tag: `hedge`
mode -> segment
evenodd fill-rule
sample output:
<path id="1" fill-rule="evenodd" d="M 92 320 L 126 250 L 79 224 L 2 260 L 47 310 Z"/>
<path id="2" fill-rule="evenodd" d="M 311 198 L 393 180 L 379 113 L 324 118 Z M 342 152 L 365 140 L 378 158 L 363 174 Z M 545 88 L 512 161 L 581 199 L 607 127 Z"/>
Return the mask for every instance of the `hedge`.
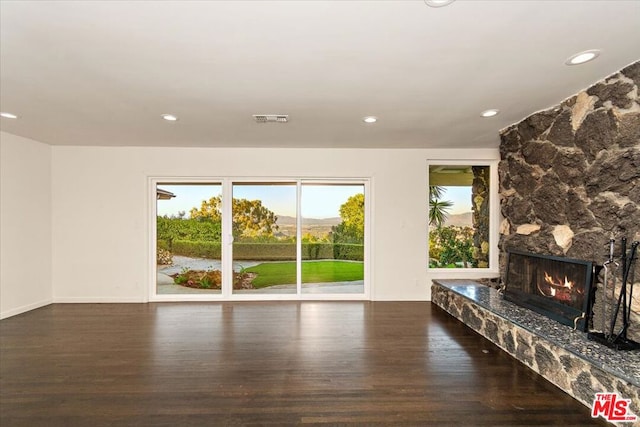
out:
<path id="1" fill-rule="evenodd" d="M 254 260 L 261 261 L 290 260 L 296 260 L 296 247 L 295 243 L 283 243 L 279 244 L 275 243 L 233 243 L 233 256 L 234 260 Z"/>
<path id="2" fill-rule="evenodd" d="M 160 249 L 164 250 L 168 250 L 170 249 L 167 241 L 162 239 L 158 239 L 157 242 L 157 249 L 160 250 Z"/>
<path id="3" fill-rule="evenodd" d="M 333 247 L 334 255 L 334 259 L 344 260 L 363 261 L 364 259 L 364 245 L 358 244 L 334 244 Z"/>
<path id="4" fill-rule="evenodd" d="M 302 243 L 302 259 L 306 260 L 323 259 L 333 259 L 334 253 L 333 244 L 329 243 Z"/>
<path id="5" fill-rule="evenodd" d="M 221 243 L 219 242 L 193 241 L 185 240 L 173 240 L 172 253 L 175 255 L 180 255 L 190 257 L 213 259 L 221 259 Z"/>
<path id="6" fill-rule="evenodd" d="M 263 261 L 296 260 L 296 243 L 233 243 L 233 254 L 234 260 L 250 260 Z M 302 259 L 306 260 L 315 259 L 333 259 L 363 261 L 364 257 L 364 246 L 356 244 L 308 243 L 302 243 Z M 176 240 L 173 243 L 173 254 L 191 257 L 221 259 L 221 242 L 216 242 Z"/>

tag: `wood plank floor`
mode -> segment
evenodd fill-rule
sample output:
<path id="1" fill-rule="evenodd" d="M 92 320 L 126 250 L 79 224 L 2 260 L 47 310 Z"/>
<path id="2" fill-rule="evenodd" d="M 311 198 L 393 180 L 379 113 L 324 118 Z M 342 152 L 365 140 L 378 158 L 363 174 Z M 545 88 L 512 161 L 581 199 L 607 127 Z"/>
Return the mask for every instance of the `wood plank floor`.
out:
<path id="1" fill-rule="evenodd" d="M 213 426 L 322 424 L 326 425 L 513 426 L 536 425 L 586 426 L 607 424 L 590 418 L 589 410 L 446 313 L 426 302 L 246 302 L 234 303 L 68 304 L 53 305 L 0 321 L 0 426 Z"/>

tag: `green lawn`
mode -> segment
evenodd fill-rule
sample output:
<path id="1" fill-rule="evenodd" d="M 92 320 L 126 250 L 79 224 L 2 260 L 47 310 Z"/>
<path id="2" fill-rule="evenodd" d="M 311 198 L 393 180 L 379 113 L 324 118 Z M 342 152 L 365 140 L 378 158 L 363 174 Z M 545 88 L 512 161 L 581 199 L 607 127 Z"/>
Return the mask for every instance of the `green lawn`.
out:
<path id="1" fill-rule="evenodd" d="M 363 262 L 340 261 L 330 260 L 328 261 L 303 261 L 302 266 L 302 279 L 303 283 L 333 282 L 363 280 L 364 274 Z M 252 282 L 255 288 L 262 288 L 275 285 L 284 284 L 296 284 L 296 262 L 277 262 L 275 263 L 264 263 L 253 267 L 245 268 L 246 272 L 256 273 L 257 277 Z"/>

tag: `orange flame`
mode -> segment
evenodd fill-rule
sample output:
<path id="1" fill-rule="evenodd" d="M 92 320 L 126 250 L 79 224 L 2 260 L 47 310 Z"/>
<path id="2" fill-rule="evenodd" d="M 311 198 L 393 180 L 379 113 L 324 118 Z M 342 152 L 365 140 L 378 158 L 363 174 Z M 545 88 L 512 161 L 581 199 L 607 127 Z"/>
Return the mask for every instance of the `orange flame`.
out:
<path id="1" fill-rule="evenodd" d="M 568 280 L 567 276 L 565 276 L 564 281 L 563 283 L 562 280 L 558 280 L 557 284 L 553 277 L 551 277 L 548 273 L 544 272 L 544 278 L 545 282 L 551 285 L 558 287 L 564 287 L 570 289 L 574 288 L 574 283 Z"/>

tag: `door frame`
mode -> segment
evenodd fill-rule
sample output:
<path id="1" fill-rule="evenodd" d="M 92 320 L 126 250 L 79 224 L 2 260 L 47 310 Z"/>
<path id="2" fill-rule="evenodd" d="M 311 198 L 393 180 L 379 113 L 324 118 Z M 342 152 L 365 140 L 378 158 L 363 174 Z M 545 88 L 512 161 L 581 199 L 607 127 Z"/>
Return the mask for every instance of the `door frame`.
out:
<path id="1" fill-rule="evenodd" d="M 284 300 L 370 300 L 372 293 L 372 269 L 371 264 L 373 219 L 372 210 L 372 178 L 300 177 L 293 178 L 289 177 L 195 177 L 149 176 L 147 180 L 148 192 L 148 269 L 147 302 L 213 301 L 253 301 Z M 297 292 L 293 294 L 234 294 L 231 289 L 231 279 L 228 273 L 232 270 L 232 253 L 224 248 L 232 246 L 231 227 L 231 204 L 225 201 L 231 200 L 233 182 L 275 183 L 296 183 L 297 259 Z M 157 238 L 156 234 L 157 220 L 157 202 L 156 189 L 158 184 L 221 184 L 223 200 L 222 258 L 221 262 L 224 280 L 222 292 L 218 294 L 157 294 Z M 304 182 L 318 184 L 363 184 L 365 199 L 364 260 L 364 291 L 360 294 L 306 294 L 301 292 L 301 227 L 300 202 L 301 188 Z"/>

